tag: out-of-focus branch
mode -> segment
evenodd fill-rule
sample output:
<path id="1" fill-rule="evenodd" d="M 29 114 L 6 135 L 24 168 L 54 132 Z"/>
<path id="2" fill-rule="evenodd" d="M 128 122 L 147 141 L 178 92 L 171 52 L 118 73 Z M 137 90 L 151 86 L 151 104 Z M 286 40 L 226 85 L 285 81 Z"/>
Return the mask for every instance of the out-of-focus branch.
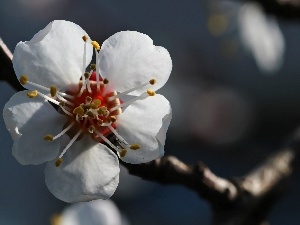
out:
<path id="1" fill-rule="evenodd" d="M 251 1 L 260 3 L 264 8 L 267 13 L 275 15 L 276 17 L 280 17 L 289 20 L 299 20 L 300 18 L 300 1 L 298 0 L 243 0 L 241 1 L 247 2 Z"/>
<path id="2" fill-rule="evenodd" d="M 12 64 L 12 60 L 13 56 L 11 52 L 0 37 L 0 81 L 4 81 L 8 82 L 11 86 L 17 90 L 23 90 L 23 88 L 18 81 L 15 75 Z"/>
<path id="3" fill-rule="evenodd" d="M 172 156 L 166 156 L 148 163 L 135 165 L 122 163 L 128 170 L 130 174 L 149 180 L 165 184 L 179 184 L 187 187 L 198 193 L 199 195 L 211 204 L 213 211 L 213 219 L 212 224 L 217 225 L 260 225 L 267 224 L 266 220 L 269 212 L 289 186 L 292 175 L 296 168 L 296 161 L 299 157 L 300 141 L 298 134 L 288 145 L 276 154 L 268 158 L 262 165 L 243 177 L 237 178 L 226 179 L 219 177 L 210 171 L 208 167 L 200 163 L 193 166 L 187 165 L 176 158 Z"/>
<path id="4" fill-rule="evenodd" d="M 298 131 L 287 145 L 275 155 L 269 157 L 262 165 L 243 177 L 227 179 L 215 175 L 208 167 L 201 163 L 194 165 L 188 165 L 182 162 L 175 157 L 171 156 L 166 156 L 148 163 L 134 165 L 121 162 L 128 170 L 133 175 L 149 180 L 165 184 L 177 184 L 185 186 L 196 192 L 212 206 L 213 213 L 212 222 L 213 225 L 266 225 L 266 218 L 275 203 L 288 188 L 293 174 L 299 161 L 300 137 L 300 131 Z M 1 40 L 0 47 L 0 62 L 1 80 L 5 80 L 18 91 L 23 90 L 23 88 L 19 83 L 14 73 L 11 61 L 12 57 L 6 49 L 5 45 Z"/>

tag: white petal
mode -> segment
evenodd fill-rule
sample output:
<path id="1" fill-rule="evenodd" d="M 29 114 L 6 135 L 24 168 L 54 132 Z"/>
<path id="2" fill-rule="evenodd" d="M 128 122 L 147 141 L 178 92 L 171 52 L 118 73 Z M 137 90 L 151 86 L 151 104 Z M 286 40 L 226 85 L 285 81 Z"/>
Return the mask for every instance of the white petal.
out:
<path id="1" fill-rule="evenodd" d="M 29 81 L 48 87 L 51 85 L 56 85 L 60 90 L 64 90 L 67 86 L 78 82 L 81 76 L 83 71 L 90 62 L 92 57 L 93 52 L 92 45 L 87 42 L 86 45 L 86 59 L 85 66 L 83 62 L 84 56 L 84 47 L 85 43 L 82 39 L 82 35 L 87 35 L 85 31 L 79 26 L 71 22 L 60 20 L 62 21 L 54 21 L 48 24 L 44 29 L 40 31 L 28 42 L 21 42 L 16 46 L 13 57 L 13 64 L 15 72 L 18 78 L 25 73 L 29 77 Z M 26 88 L 31 89 L 30 85 L 26 85 Z"/>
<path id="2" fill-rule="evenodd" d="M 145 34 L 134 31 L 121 31 L 108 38 L 103 44 L 99 54 L 99 63 L 101 75 L 109 80 L 112 88 L 119 92 L 121 92 L 135 87 L 141 84 L 147 83 L 150 79 L 155 78 L 158 82 L 150 89 L 157 90 L 163 86 L 167 81 L 172 69 L 172 62 L 168 51 L 162 47 L 153 45 L 153 42 L 151 38 Z M 140 89 L 129 94 L 134 95 L 139 95 L 145 91 L 145 89 Z"/>
<path id="3" fill-rule="evenodd" d="M 68 202 L 73 202 L 88 201 L 96 199 L 107 199 L 112 195 L 117 187 L 119 179 L 119 164 L 117 156 L 108 148 L 100 143 L 96 144 L 87 134 L 81 139 L 75 142 L 63 157 L 63 161 L 60 167 L 55 167 L 55 160 L 48 163 L 45 170 L 45 178 L 47 186 L 54 196 L 63 201 Z"/>
<path id="4" fill-rule="evenodd" d="M 126 108 L 124 112 L 120 115 L 117 121 L 117 132 L 130 144 L 139 144 L 142 149 L 136 150 L 128 150 L 125 156 L 120 158 L 122 161 L 134 164 L 148 162 L 163 156 L 164 152 L 164 145 L 167 131 L 172 115 L 170 104 L 164 96 L 160 95 L 155 95 L 155 96 L 146 98 L 146 99 L 137 101 Z"/>
<path id="5" fill-rule="evenodd" d="M 122 225 L 122 218 L 120 213 L 116 205 L 112 201 L 108 200 L 94 200 L 96 201 L 77 203 L 72 205 L 63 211 L 61 225 L 83 225 L 81 224 L 88 225 Z"/>
<path id="6" fill-rule="evenodd" d="M 58 154 L 60 145 L 58 141 L 48 142 L 43 139 L 44 136 L 48 134 L 56 134 L 60 132 L 66 122 L 66 117 L 60 114 L 47 102 L 42 97 L 28 98 L 26 94 L 28 91 L 23 91 L 15 94 L 11 98 L 5 105 L 3 112 L 3 116 L 7 129 L 11 134 L 15 142 L 13 146 L 13 156 L 22 164 L 39 164 L 54 159 Z"/>

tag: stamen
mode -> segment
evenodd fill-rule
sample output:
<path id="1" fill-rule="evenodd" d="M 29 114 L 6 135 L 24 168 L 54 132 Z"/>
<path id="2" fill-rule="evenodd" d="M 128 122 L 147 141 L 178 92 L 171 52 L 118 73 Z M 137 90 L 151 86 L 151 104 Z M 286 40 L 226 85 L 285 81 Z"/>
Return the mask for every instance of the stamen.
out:
<path id="1" fill-rule="evenodd" d="M 130 146 L 131 151 L 132 150 L 136 150 L 140 149 L 140 145 L 136 144 L 134 144 Z"/>
<path id="2" fill-rule="evenodd" d="M 126 155 L 127 151 L 126 149 L 122 149 L 120 153 L 119 152 L 120 157 L 124 157 Z"/>
<path id="3" fill-rule="evenodd" d="M 129 146 L 129 145 L 122 136 L 120 136 L 114 128 L 110 125 L 108 127 L 112 132 L 119 140 L 121 142 L 127 146 Z"/>
<path id="4" fill-rule="evenodd" d="M 86 104 L 90 104 L 92 102 L 92 98 L 89 96 L 87 96 L 85 100 Z"/>
<path id="5" fill-rule="evenodd" d="M 57 91 L 57 95 L 58 94 L 61 96 L 65 97 L 69 99 L 74 99 L 74 96 L 66 94 L 66 93 L 61 92 Z"/>
<path id="6" fill-rule="evenodd" d="M 29 91 L 28 90 L 27 95 L 29 98 L 33 98 L 37 96 L 38 95 L 38 91 L 36 90 L 32 90 L 34 91 Z"/>
<path id="7" fill-rule="evenodd" d="M 74 106 L 74 103 L 71 102 L 62 97 L 63 96 L 57 95 L 57 98 L 64 103 L 68 104 L 69 105 Z"/>
<path id="8" fill-rule="evenodd" d="M 152 79 L 148 82 L 152 85 L 156 84 L 156 79 Z"/>
<path id="9" fill-rule="evenodd" d="M 131 104 L 136 101 L 144 98 L 148 96 L 148 93 L 143 93 L 139 96 L 136 96 L 138 97 L 132 99 L 128 101 L 118 105 L 108 110 L 111 112 L 112 112 L 120 108 Z"/>
<path id="10" fill-rule="evenodd" d="M 56 167 L 59 167 L 62 163 L 63 162 L 62 158 L 58 158 L 55 163 Z"/>
<path id="11" fill-rule="evenodd" d="M 109 81 L 106 77 L 103 81 L 104 84 L 108 84 L 109 82 Z"/>
<path id="12" fill-rule="evenodd" d="M 85 34 L 84 36 L 82 36 L 83 41 L 86 42 L 87 42 L 88 38 Z"/>
<path id="13" fill-rule="evenodd" d="M 50 91 L 51 97 L 52 97 L 56 96 L 57 92 L 57 88 L 54 86 L 50 86 Z"/>
<path id="14" fill-rule="evenodd" d="M 97 122 L 97 126 L 102 126 L 103 122 L 103 120 L 99 119 Z"/>
<path id="15" fill-rule="evenodd" d="M 52 135 L 48 134 L 49 135 L 45 135 L 44 138 L 45 141 L 53 141 L 54 140 Z"/>
<path id="16" fill-rule="evenodd" d="M 64 134 L 74 126 L 75 122 L 73 122 L 70 124 L 58 134 L 56 136 L 52 137 L 52 135 L 49 135 L 53 138 L 51 139 L 54 140 L 58 138 Z M 47 135 L 43 138 L 46 140 L 47 139 L 45 139 Z"/>
<path id="17" fill-rule="evenodd" d="M 91 70 L 94 71 L 96 70 L 96 64 L 91 64 L 90 67 Z M 97 60 L 96 61 L 97 63 Z"/>
<path id="18" fill-rule="evenodd" d="M 101 100 L 97 99 L 94 99 L 90 105 L 91 108 L 93 109 L 97 109 L 101 104 Z"/>
<path id="19" fill-rule="evenodd" d="M 82 37 L 85 43 L 84 44 L 84 51 L 83 58 L 82 73 L 82 82 L 85 83 L 85 79 L 84 74 L 86 67 L 86 53 L 87 49 L 86 48 L 87 44 L 87 40 L 88 40 L 87 36 L 83 35 L 85 36 Z"/>
<path id="20" fill-rule="evenodd" d="M 98 42 L 94 41 L 91 41 L 91 43 L 96 50 L 100 50 L 100 46 Z"/>
<path id="21" fill-rule="evenodd" d="M 151 90 L 152 89 L 147 89 L 147 94 L 150 96 L 154 96 L 156 94 L 155 91 Z"/>
<path id="22" fill-rule="evenodd" d="M 38 95 L 42 96 L 44 98 L 50 102 L 51 102 L 57 105 L 60 105 L 60 102 L 54 99 L 50 98 L 50 97 L 39 92 L 38 91 Z"/>
<path id="23" fill-rule="evenodd" d="M 96 68 L 96 80 L 97 90 L 98 92 L 100 91 L 100 87 L 99 72 L 99 64 L 98 62 L 99 54 L 95 48 L 96 60 L 96 66 L 95 64 Z"/>
<path id="24" fill-rule="evenodd" d="M 117 118 L 114 116 L 110 116 L 109 121 L 110 119 L 111 124 L 112 123 L 116 122 Z"/>
<path id="25" fill-rule="evenodd" d="M 112 148 L 118 152 L 120 151 L 120 149 L 111 143 L 105 136 L 95 129 L 94 132 L 105 142 Z"/>
<path id="26" fill-rule="evenodd" d="M 81 116 L 84 116 L 84 110 L 82 106 L 80 106 L 76 107 L 73 111 L 73 113 Z"/>
<path id="27" fill-rule="evenodd" d="M 62 157 L 70 147 L 76 140 L 82 132 L 82 129 L 79 129 L 79 130 L 69 143 L 62 152 L 58 158 L 58 159 L 61 158 L 62 158 Z"/>
<path id="28" fill-rule="evenodd" d="M 95 127 L 92 125 L 91 124 L 88 128 L 89 133 L 93 133 L 95 131 Z"/>
<path id="29" fill-rule="evenodd" d="M 134 91 L 142 88 L 150 84 L 153 85 L 157 82 L 156 81 L 155 79 L 151 79 L 149 82 L 145 83 L 133 88 L 118 94 L 111 97 L 109 97 L 109 101 L 111 101 L 117 98 L 121 98 L 119 97 L 124 96 Z"/>
<path id="30" fill-rule="evenodd" d="M 106 116 L 108 111 L 107 108 L 108 107 L 103 106 L 101 107 L 97 110 L 97 111 L 100 116 Z"/>
<path id="31" fill-rule="evenodd" d="M 60 107 L 63 111 L 64 112 L 68 115 L 72 117 L 73 115 L 73 114 L 69 112 L 66 108 L 67 107 L 64 107 L 60 105 Z"/>
<path id="32" fill-rule="evenodd" d="M 20 79 L 19 80 L 22 85 L 26 85 L 28 81 L 28 76 L 26 75 L 21 75 Z"/>

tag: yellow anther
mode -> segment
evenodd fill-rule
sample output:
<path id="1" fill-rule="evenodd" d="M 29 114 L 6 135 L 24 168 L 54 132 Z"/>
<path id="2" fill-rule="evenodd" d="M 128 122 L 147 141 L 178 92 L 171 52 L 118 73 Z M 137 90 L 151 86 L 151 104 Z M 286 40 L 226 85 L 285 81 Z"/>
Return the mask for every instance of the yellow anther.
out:
<path id="1" fill-rule="evenodd" d="M 80 106 L 76 107 L 73 111 L 73 113 L 79 115 L 79 116 L 83 116 L 84 114 L 84 110 L 82 106 Z"/>
<path id="2" fill-rule="evenodd" d="M 53 136 L 49 134 L 44 136 L 44 140 L 49 141 L 53 141 Z"/>
<path id="3" fill-rule="evenodd" d="M 92 98 L 89 96 L 87 96 L 85 100 L 87 104 L 90 104 L 92 102 Z"/>
<path id="4" fill-rule="evenodd" d="M 96 50 L 100 50 L 100 46 L 98 42 L 94 41 L 91 41 L 91 43 Z"/>
<path id="5" fill-rule="evenodd" d="M 112 123 L 116 122 L 117 118 L 114 116 L 110 116 L 110 122 L 112 122 Z"/>
<path id="6" fill-rule="evenodd" d="M 109 81 L 106 77 L 103 81 L 104 84 L 108 84 L 109 82 Z"/>
<path id="7" fill-rule="evenodd" d="M 58 89 L 54 86 L 50 86 L 50 91 L 51 97 L 52 97 L 56 96 L 57 90 Z"/>
<path id="8" fill-rule="evenodd" d="M 154 96 L 156 94 L 155 91 L 150 90 L 152 89 L 148 89 L 147 92 L 149 96 Z"/>
<path id="9" fill-rule="evenodd" d="M 99 119 L 97 123 L 98 126 L 101 126 L 103 124 L 103 120 Z"/>
<path id="10" fill-rule="evenodd" d="M 65 106 L 65 102 L 61 101 L 59 103 L 60 106 L 64 107 Z"/>
<path id="11" fill-rule="evenodd" d="M 90 78 L 90 73 L 89 72 L 85 72 L 84 75 L 85 78 L 88 79 Z"/>
<path id="12" fill-rule="evenodd" d="M 29 91 L 28 90 L 27 95 L 29 98 L 33 98 L 37 96 L 38 95 L 38 91 L 36 90 L 32 90 L 34 91 Z"/>
<path id="13" fill-rule="evenodd" d="M 58 158 L 55 163 L 56 167 L 59 167 L 62 163 L 63 162 L 62 158 Z"/>
<path id="14" fill-rule="evenodd" d="M 132 150 L 136 150 L 140 149 L 140 145 L 136 144 L 134 144 L 130 146 L 131 151 Z"/>
<path id="15" fill-rule="evenodd" d="M 92 133 L 95 131 L 95 127 L 92 125 L 91 124 L 88 128 L 88 130 L 91 134 Z"/>
<path id="16" fill-rule="evenodd" d="M 120 153 L 119 152 L 120 156 L 120 157 L 124 157 L 126 155 L 127 151 L 126 149 L 122 149 Z"/>
<path id="17" fill-rule="evenodd" d="M 91 70 L 95 71 L 96 69 L 96 64 L 91 64 L 90 67 Z"/>
<path id="18" fill-rule="evenodd" d="M 101 107 L 97 110 L 97 111 L 99 115 L 106 116 L 107 114 L 107 107 L 103 106 Z"/>
<path id="19" fill-rule="evenodd" d="M 95 99 L 92 101 L 92 105 L 93 104 L 97 106 L 100 106 L 101 104 L 101 100 L 97 99 Z"/>
<path id="20" fill-rule="evenodd" d="M 22 85 L 23 85 L 27 84 L 28 80 L 29 80 L 27 75 L 21 75 L 20 79 L 19 80 Z"/>
<path id="21" fill-rule="evenodd" d="M 87 42 L 88 38 L 85 34 L 84 36 L 82 36 L 83 41 L 86 42 Z"/>
<path id="22" fill-rule="evenodd" d="M 156 79 L 152 79 L 148 82 L 152 85 L 156 84 Z"/>

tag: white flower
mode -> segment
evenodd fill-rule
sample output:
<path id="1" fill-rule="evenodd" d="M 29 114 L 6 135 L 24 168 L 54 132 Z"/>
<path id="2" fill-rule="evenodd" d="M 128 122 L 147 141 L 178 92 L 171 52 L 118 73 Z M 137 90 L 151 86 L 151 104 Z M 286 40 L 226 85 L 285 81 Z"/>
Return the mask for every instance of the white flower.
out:
<path id="1" fill-rule="evenodd" d="M 72 205 L 63 210 L 61 215 L 57 215 L 52 218 L 52 225 L 111 225 L 123 225 L 128 224 L 122 217 L 116 205 L 112 201 L 108 200 L 96 200 L 91 202 L 77 203 Z"/>
<path id="2" fill-rule="evenodd" d="M 15 48 L 13 60 L 13 65 L 17 76 L 24 87 L 30 90 L 16 93 L 6 104 L 3 111 L 4 121 L 14 141 L 13 150 L 14 157 L 22 164 L 39 164 L 48 161 L 45 171 L 45 180 L 50 191 L 58 198 L 67 202 L 75 202 L 109 198 L 114 192 L 118 184 L 119 178 L 118 158 L 111 148 L 115 151 L 122 160 L 129 163 L 144 163 L 163 156 L 166 133 L 171 119 L 171 108 L 169 102 L 161 95 L 155 94 L 155 91 L 164 85 L 168 79 L 172 68 L 172 62 L 168 51 L 161 47 L 154 46 L 151 38 L 144 34 L 133 31 L 124 31 L 117 33 L 106 40 L 101 49 L 98 43 L 90 40 L 85 31 L 74 23 L 65 21 L 53 21 L 45 28 L 39 32 L 29 42 L 20 42 Z M 85 70 L 92 60 L 93 48 L 96 54 L 96 64 L 91 64 L 91 69 Z M 57 105 L 57 110 L 51 105 Z"/>

